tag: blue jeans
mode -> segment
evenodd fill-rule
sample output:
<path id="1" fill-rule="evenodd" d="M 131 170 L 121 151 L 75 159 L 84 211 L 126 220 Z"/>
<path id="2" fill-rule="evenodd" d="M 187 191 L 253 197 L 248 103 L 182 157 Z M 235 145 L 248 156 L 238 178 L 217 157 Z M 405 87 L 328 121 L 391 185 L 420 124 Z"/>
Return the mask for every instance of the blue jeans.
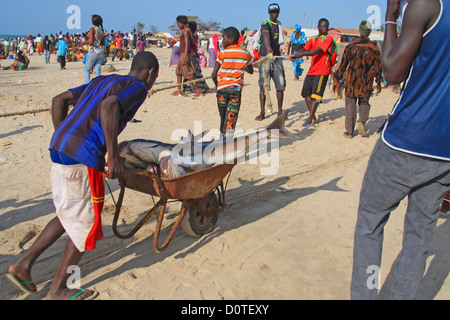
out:
<path id="1" fill-rule="evenodd" d="M 363 300 L 376 299 L 380 286 L 376 284 L 375 278 L 381 264 L 383 240 L 383 231 L 390 215 L 404 198 L 408 197 L 408 204 L 404 224 L 403 247 L 396 260 L 390 299 L 409 300 L 413 299 L 425 270 L 428 250 L 439 215 L 439 208 L 443 198 L 450 185 L 450 161 L 442 161 L 413 155 L 395 150 L 389 147 L 380 139 L 377 143 L 370 160 L 361 191 L 357 222 L 355 231 L 354 242 L 353 270 L 351 288 L 351 299 Z"/>
<path id="2" fill-rule="evenodd" d="M 103 53 L 88 53 L 86 57 L 86 61 L 84 69 L 85 81 L 86 84 L 90 82 L 90 71 L 93 67 L 96 77 L 97 77 L 101 75 L 101 68 L 103 61 L 104 57 Z"/>
<path id="3" fill-rule="evenodd" d="M 49 63 L 50 58 L 50 54 L 51 54 L 49 49 L 44 49 L 44 54 L 45 62 L 48 63 Z"/>

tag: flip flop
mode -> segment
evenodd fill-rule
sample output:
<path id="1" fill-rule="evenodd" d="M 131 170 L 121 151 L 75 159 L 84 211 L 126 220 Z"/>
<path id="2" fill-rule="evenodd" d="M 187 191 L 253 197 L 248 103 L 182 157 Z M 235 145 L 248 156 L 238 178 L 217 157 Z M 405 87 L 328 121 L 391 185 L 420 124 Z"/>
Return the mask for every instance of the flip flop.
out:
<path id="1" fill-rule="evenodd" d="M 255 120 L 258 121 L 263 121 L 265 119 L 265 115 L 260 115 L 256 117 Z"/>
<path id="2" fill-rule="evenodd" d="M 87 290 L 82 288 L 79 288 L 80 292 L 76 294 L 71 298 L 68 300 L 71 301 L 75 300 L 82 295 L 87 292 Z M 87 301 L 96 299 L 99 295 L 99 292 L 98 292 L 94 290 L 89 290 L 93 292 L 93 294 L 85 299 L 82 299 Z"/>
<path id="3" fill-rule="evenodd" d="M 6 278 L 17 288 L 23 292 L 27 294 L 30 294 L 34 295 L 38 293 L 29 289 L 24 285 L 30 284 L 34 286 L 36 285 L 31 281 L 25 281 L 23 282 L 13 275 L 9 273 L 6 273 Z"/>
<path id="4" fill-rule="evenodd" d="M 308 127 L 314 125 L 311 123 L 304 122 L 306 123 L 302 124 L 303 127 Z"/>
<path id="5" fill-rule="evenodd" d="M 345 133 L 344 131 L 343 136 L 348 139 L 353 139 L 353 135 L 350 137 L 346 131 Z"/>

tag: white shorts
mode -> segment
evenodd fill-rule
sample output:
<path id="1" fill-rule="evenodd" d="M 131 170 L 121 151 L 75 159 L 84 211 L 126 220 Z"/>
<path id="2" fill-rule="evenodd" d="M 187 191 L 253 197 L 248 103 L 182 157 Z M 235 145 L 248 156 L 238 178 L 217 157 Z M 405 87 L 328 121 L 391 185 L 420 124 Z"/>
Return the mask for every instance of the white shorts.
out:
<path id="1" fill-rule="evenodd" d="M 101 212 L 103 208 L 104 200 L 104 189 L 102 173 L 82 165 L 75 165 L 69 166 L 53 163 L 51 174 L 53 197 L 53 201 L 56 209 L 56 213 L 62 225 L 70 238 L 78 250 L 82 252 L 95 249 L 96 241 L 102 239 L 103 235 L 101 223 Z"/>

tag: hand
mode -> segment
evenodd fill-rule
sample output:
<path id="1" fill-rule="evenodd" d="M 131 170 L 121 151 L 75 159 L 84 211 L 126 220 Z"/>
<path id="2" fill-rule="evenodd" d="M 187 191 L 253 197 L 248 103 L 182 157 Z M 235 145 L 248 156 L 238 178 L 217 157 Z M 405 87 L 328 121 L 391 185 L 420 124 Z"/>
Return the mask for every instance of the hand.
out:
<path id="1" fill-rule="evenodd" d="M 334 93 L 337 93 L 339 88 L 339 83 L 337 82 L 336 81 L 333 85 L 332 89 Z"/>
<path id="2" fill-rule="evenodd" d="M 387 3 L 386 17 L 386 21 L 397 21 L 400 15 L 400 10 L 401 0 L 388 0 Z"/>
<path id="3" fill-rule="evenodd" d="M 115 159 L 108 159 L 108 165 L 107 163 L 108 169 L 107 174 L 107 178 L 113 180 L 118 178 L 122 173 L 125 169 L 125 159 L 120 157 L 119 157 Z"/>
<path id="4" fill-rule="evenodd" d="M 379 82 L 377 85 L 377 93 L 376 91 L 377 94 L 381 93 L 382 89 L 381 85 Z"/>

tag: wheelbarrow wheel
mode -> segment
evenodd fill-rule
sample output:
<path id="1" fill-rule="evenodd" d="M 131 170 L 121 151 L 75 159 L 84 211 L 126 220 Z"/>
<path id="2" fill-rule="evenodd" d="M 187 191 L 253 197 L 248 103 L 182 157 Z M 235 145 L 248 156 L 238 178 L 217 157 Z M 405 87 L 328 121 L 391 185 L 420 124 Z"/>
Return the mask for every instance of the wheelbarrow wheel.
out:
<path id="1" fill-rule="evenodd" d="M 210 233 L 214 230 L 218 219 L 219 213 L 219 204 L 216 195 L 213 193 L 207 197 L 203 199 L 197 200 L 190 200 L 191 202 L 181 223 L 183 229 L 189 236 L 198 238 Z M 186 204 L 186 202 L 183 202 L 183 209 Z"/>

